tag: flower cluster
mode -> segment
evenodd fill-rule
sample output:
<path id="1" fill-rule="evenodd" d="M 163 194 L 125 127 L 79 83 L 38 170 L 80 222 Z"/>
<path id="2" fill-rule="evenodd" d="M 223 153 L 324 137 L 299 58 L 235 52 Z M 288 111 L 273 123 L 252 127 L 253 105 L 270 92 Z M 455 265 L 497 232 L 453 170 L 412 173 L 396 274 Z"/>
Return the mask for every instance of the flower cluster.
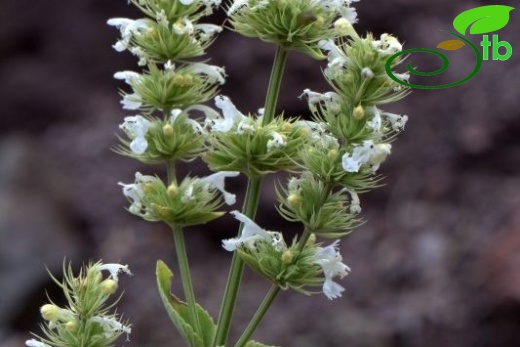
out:
<path id="1" fill-rule="evenodd" d="M 311 293 L 304 287 L 309 287 L 321 285 L 324 294 L 330 299 L 340 297 L 345 288 L 333 281 L 335 277 L 343 278 L 350 270 L 343 262 L 338 250 L 338 240 L 325 248 L 313 242 L 308 242 L 303 249 L 299 249 L 296 241 L 289 246 L 285 243 L 282 233 L 264 230 L 246 216 L 236 210 L 230 213 L 245 226 L 240 237 L 223 240 L 223 247 L 229 251 L 237 250 L 248 265 L 265 278 L 283 289 L 291 288 L 306 295 Z"/>
<path id="2" fill-rule="evenodd" d="M 113 264 L 103 264 L 99 262 L 87 266 L 82 269 L 78 276 L 74 276 L 70 266 L 65 270 L 63 283 L 53 278 L 56 283 L 61 287 L 68 302 L 68 306 L 63 308 L 53 303 L 43 305 L 40 310 L 42 317 L 46 322 L 42 327 L 45 337 L 37 337 L 25 342 L 28 347 L 109 347 L 121 334 L 127 334 L 127 339 L 132 330 L 129 324 L 122 321 L 118 315 L 110 312 L 115 303 L 107 304 L 108 299 L 116 292 L 118 285 L 118 274 L 122 272 L 131 275 L 127 265 Z M 104 279 L 102 271 L 106 271 L 110 274 Z"/>
<path id="3" fill-rule="evenodd" d="M 316 59 L 326 58 L 317 43 L 322 40 L 332 39 L 338 35 L 338 31 L 343 32 L 348 31 L 357 20 L 357 15 L 355 9 L 351 7 L 351 3 L 359 0 L 343 0 L 339 1 L 331 0 L 235 0 L 227 9 L 234 30 L 247 37 L 257 37 L 264 41 L 277 44 L 289 50 L 299 51 Z"/>
<path id="4" fill-rule="evenodd" d="M 123 193 L 129 200 L 131 204 L 128 209 L 131 213 L 151 222 L 160 221 L 172 226 L 183 226 L 203 224 L 220 216 L 224 213 L 215 211 L 223 204 L 217 192 L 221 192 L 227 205 L 234 204 L 236 200 L 235 195 L 228 192 L 224 189 L 224 178 L 237 176 L 239 172 L 219 172 L 203 178 L 193 178 L 187 177 L 178 185 L 174 182 L 167 187 L 159 177 L 143 175 L 137 171 L 135 175 L 135 182 L 131 184 L 118 183 L 123 187 Z"/>

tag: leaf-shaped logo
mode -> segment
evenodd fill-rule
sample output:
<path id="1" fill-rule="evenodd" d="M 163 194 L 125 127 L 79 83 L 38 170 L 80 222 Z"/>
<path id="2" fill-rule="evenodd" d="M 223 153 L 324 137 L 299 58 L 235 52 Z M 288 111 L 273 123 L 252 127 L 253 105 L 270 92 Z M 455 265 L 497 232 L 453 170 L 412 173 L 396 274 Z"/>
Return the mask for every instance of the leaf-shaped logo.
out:
<path id="1" fill-rule="evenodd" d="M 438 48 L 446 50 L 457 50 L 463 47 L 465 44 L 463 41 L 454 39 L 452 40 L 447 40 L 442 42 L 437 45 L 437 49 Z"/>
<path id="2" fill-rule="evenodd" d="M 509 12 L 515 8 L 503 5 L 487 5 L 474 8 L 461 13 L 453 20 L 453 25 L 456 30 L 463 35 L 465 35 L 467 29 L 470 28 L 469 34 L 484 34 L 496 31 L 504 27 L 509 22 Z"/>

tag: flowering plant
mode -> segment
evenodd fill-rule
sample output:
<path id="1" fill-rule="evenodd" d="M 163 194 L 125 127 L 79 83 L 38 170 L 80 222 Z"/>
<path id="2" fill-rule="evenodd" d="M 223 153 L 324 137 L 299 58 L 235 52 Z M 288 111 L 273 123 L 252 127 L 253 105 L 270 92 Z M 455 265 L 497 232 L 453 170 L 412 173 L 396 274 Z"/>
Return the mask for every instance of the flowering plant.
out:
<path id="1" fill-rule="evenodd" d="M 162 222 L 172 228 L 185 302 L 170 294 L 172 272 L 164 262 L 158 260 L 156 272 L 158 289 L 168 315 L 189 347 L 230 346 L 229 335 L 245 264 L 273 285 L 234 347 L 260 347 L 265 345 L 250 339 L 280 290 L 293 290 L 307 295 L 322 293 L 330 300 L 341 297 L 344 287 L 339 283 L 350 271 L 340 255 L 339 240 L 362 223 L 359 195 L 380 185 L 378 170 L 391 152 L 391 143 L 404 128 L 408 117 L 383 111 L 380 107 L 399 100 L 408 94 L 408 90 L 387 76 L 385 69 L 387 59 L 403 48 L 395 37 L 384 33 L 378 41 L 372 35 L 360 36 L 352 26 L 358 21 L 351 0 L 238 0 L 225 4 L 231 30 L 248 37 L 257 38 L 277 46 L 265 104 L 256 114 L 243 114 L 228 97 L 218 93 L 227 76 L 223 68 L 194 60 L 204 55 L 223 27 L 199 22 L 221 5 L 218 0 L 130 0 L 144 15 L 142 19 L 112 18 L 107 23 L 119 29 L 121 37 L 112 47 L 119 52 L 128 51 L 138 59 L 142 72 L 124 71 L 115 73 L 114 78 L 125 81 L 129 89 L 122 92 L 122 108 L 132 112 L 122 123 L 117 152 L 146 164 L 164 164 L 167 169 L 167 177 L 136 173 L 133 183 L 120 183 L 123 193 L 129 200 L 129 212 L 148 221 Z M 130 273 L 126 265 L 90 263 L 75 277 L 69 266 L 60 285 L 70 305 L 64 309 L 50 303 L 41 308 L 44 336 L 26 341 L 29 347 L 110 346 L 121 333 L 130 334 L 130 325 L 110 310 L 117 302 L 107 306 L 107 299 L 116 292 L 118 272 Z M 248 185 L 243 207 L 228 212 L 241 223 L 236 237 L 222 240 L 223 249 L 233 253 L 227 284 L 217 321 L 196 302 L 184 239 L 184 227 L 210 222 L 225 213 L 224 205 L 235 205 L 236 196 L 225 189 L 225 181 L 241 174 L 247 176 Z M 327 59 L 324 75 L 332 90 L 321 93 L 304 88 L 300 97 L 306 100 L 313 119 L 306 120 L 297 115 L 287 116 L 277 111 L 277 101 L 287 56 L 293 50 L 319 60 Z M 282 231 L 267 231 L 254 221 L 259 201 L 259 193 L 266 175 L 283 171 L 290 173 L 288 181 L 277 185 L 277 210 L 283 218 L 302 225 L 302 233 L 289 242 Z M 180 162 L 190 162 L 201 158 L 213 173 L 205 177 L 178 177 L 176 169 Z M 103 279 L 102 270 L 109 270 L 109 278 Z M 213 99 L 216 109 L 204 104 Z"/>

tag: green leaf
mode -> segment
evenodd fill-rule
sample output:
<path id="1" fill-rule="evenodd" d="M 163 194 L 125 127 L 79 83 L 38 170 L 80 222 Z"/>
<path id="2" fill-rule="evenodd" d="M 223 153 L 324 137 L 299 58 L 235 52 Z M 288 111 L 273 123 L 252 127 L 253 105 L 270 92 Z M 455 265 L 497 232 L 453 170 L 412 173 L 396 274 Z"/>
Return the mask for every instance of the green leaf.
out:
<path id="1" fill-rule="evenodd" d="M 509 12 L 515 8 L 503 5 L 487 5 L 474 8 L 461 13 L 453 20 L 453 25 L 456 30 L 463 35 L 465 35 L 467 29 L 470 28 L 470 34 L 484 34 L 496 31 L 504 27 L 509 22 Z"/>
<path id="2" fill-rule="evenodd" d="M 216 327 L 211 316 L 201 306 L 197 304 L 197 314 L 202 331 L 202 336 L 196 333 L 192 326 L 189 323 L 189 310 L 186 304 L 170 293 L 171 283 L 173 274 L 166 264 L 159 260 L 156 269 L 157 282 L 161 298 L 168 314 L 173 323 L 187 344 L 192 347 L 210 347 L 214 337 Z"/>
<path id="3" fill-rule="evenodd" d="M 245 346 L 246 347 L 280 347 L 278 346 L 270 346 L 263 344 L 262 343 L 251 340 L 252 341 L 247 342 Z"/>

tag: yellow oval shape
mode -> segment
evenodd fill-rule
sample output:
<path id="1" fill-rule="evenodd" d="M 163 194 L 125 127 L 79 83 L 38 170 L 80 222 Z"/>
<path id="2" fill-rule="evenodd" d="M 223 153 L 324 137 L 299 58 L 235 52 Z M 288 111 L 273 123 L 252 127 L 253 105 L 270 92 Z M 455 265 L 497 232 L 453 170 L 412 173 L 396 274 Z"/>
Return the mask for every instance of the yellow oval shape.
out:
<path id="1" fill-rule="evenodd" d="M 457 50 L 463 47 L 465 44 L 464 42 L 459 40 L 453 39 L 454 40 L 450 40 L 444 41 L 438 44 L 437 47 L 438 48 L 446 50 Z"/>

